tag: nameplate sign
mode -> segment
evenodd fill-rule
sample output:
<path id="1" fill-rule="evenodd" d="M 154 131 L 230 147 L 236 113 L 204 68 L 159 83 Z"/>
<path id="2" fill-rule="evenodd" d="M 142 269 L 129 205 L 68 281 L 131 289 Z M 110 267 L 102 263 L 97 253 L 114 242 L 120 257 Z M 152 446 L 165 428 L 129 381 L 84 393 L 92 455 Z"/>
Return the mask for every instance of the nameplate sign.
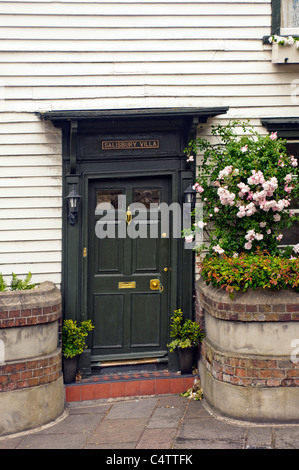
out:
<path id="1" fill-rule="evenodd" d="M 144 149 L 158 149 L 160 141 L 158 140 L 120 140 L 118 141 L 115 140 L 111 141 L 102 141 L 102 150 L 130 150 L 139 149 L 137 150 Z"/>

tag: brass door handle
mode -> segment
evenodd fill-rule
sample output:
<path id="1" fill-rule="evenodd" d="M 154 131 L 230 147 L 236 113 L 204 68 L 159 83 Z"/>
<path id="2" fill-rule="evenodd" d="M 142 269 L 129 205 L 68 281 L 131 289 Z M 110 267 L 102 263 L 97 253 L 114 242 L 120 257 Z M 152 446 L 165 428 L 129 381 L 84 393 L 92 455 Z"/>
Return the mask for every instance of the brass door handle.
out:
<path id="1" fill-rule="evenodd" d="M 132 213 L 129 209 L 129 207 L 126 213 L 126 221 L 128 225 L 131 223 L 132 219 Z"/>
<path id="2" fill-rule="evenodd" d="M 160 280 L 158 279 L 151 279 L 150 282 L 150 289 L 153 290 L 159 290 L 160 286 Z"/>
<path id="3" fill-rule="evenodd" d="M 150 289 L 153 290 L 160 290 L 158 291 L 162 292 L 164 291 L 164 287 L 160 284 L 160 280 L 158 279 L 151 279 L 150 282 Z"/>

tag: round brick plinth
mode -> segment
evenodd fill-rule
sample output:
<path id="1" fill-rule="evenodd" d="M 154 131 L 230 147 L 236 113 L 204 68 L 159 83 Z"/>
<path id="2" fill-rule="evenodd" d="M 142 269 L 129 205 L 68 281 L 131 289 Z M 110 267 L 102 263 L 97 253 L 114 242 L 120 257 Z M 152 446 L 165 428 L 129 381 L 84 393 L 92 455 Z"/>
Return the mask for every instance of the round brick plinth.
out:
<path id="1" fill-rule="evenodd" d="M 34 428 L 45 424 L 59 417 L 64 412 L 64 388 L 62 374 L 61 349 L 59 343 L 59 325 L 61 318 L 61 298 L 60 291 L 50 282 L 44 282 L 36 290 L 4 292 L 0 294 L 0 435 L 10 434 Z"/>
<path id="2" fill-rule="evenodd" d="M 204 395 L 209 404 L 219 412 L 229 417 L 248 421 L 282 423 L 299 422 L 299 357 L 295 356 L 299 345 L 299 295 L 295 290 L 281 291 L 259 290 L 236 294 L 232 300 L 225 291 L 211 287 L 201 281 L 197 283 L 198 301 L 198 319 L 204 327 L 206 336 L 203 340 L 199 368 L 201 381 Z"/>

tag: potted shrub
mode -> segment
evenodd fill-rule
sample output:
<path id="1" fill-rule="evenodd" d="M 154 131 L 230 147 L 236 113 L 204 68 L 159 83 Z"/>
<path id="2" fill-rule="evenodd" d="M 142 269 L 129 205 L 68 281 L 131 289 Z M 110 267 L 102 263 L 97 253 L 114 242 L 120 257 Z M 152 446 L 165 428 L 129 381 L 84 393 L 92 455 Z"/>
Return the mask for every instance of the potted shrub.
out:
<path id="1" fill-rule="evenodd" d="M 179 309 L 174 311 L 170 328 L 170 337 L 175 339 L 168 344 L 168 346 L 171 353 L 177 348 L 179 353 L 181 372 L 183 374 L 187 374 L 192 373 L 192 368 L 198 344 L 203 339 L 204 335 L 199 325 L 194 321 L 188 319 L 183 322 L 183 312 Z"/>
<path id="2" fill-rule="evenodd" d="M 80 326 L 77 325 L 77 322 L 70 319 L 66 319 L 63 323 L 62 330 L 62 347 L 63 365 L 64 383 L 70 383 L 75 381 L 76 374 L 79 357 L 86 347 L 85 341 L 88 334 L 94 327 L 91 323 L 91 320 L 83 321 L 80 324 Z"/>

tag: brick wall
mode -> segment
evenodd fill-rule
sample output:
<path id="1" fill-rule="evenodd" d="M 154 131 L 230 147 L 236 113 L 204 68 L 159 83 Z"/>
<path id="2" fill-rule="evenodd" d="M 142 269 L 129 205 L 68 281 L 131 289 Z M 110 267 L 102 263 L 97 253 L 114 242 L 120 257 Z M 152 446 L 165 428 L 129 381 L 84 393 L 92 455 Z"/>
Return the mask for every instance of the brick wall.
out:
<path id="1" fill-rule="evenodd" d="M 223 290 L 208 286 L 201 280 L 197 284 L 197 298 L 196 309 L 197 321 L 204 326 L 205 337 L 201 345 L 201 352 L 199 364 L 199 370 L 203 393 L 210 406 L 226 416 L 243 420 L 262 422 L 298 422 L 299 418 L 298 402 L 299 396 L 299 358 L 294 359 L 294 350 L 299 340 L 299 295 L 294 289 L 275 291 L 268 289 L 259 289 L 242 293 L 236 293 L 233 299 Z"/>
<path id="2" fill-rule="evenodd" d="M 0 392 L 9 391 L 24 388 L 47 384 L 57 380 L 61 375 L 61 352 L 59 348 L 58 350 L 51 354 L 42 357 L 38 359 L 23 361 L 10 361 L 10 362 L 0 366 Z"/>
<path id="3" fill-rule="evenodd" d="M 50 306 L 36 308 L 36 307 L 31 308 L 17 309 L 9 309 L 0 311 L 0 328 L 5 328 L 25 326 L 47 323 L 58 320 L 61 316 L 61 303 L 59 303 L 54 305 Z"/>
<path id="4" fill-rule="evenodd" d="M 299 364 L 286 359 L 277 357 L 261 358 L 257 356 L 245 357 L 239 357 L 235 355 L 229 355 L 219 351 L 204 340 L 201 352 L 203 364 L 215 379 L 235 385 L 244 386 L 269 387 L 299 387 Z"/>
<path id="5" fill-rule="evenodd" d="M 252 303 L 245 303 L 247 302 L 238 303 L 238 299 L 234 302 L 228 302 L 213 298 L 203 292 L 199 293 L 200 298 L 199 303 L 201 309 L 205 310 L 216 318 L 224 320 L 249 322 L 250 321 L 258 321 L 262 322 L 267 321 L 281 322 L 290 321 L 299 321 L 299 300 L 297 297 L 297 302 L 288 302 L 287 299 L 283 302 L 280 303 L 278 293 L 276 293 L 275 303 L 259 303 L 252 298 Z M 203 312 L 199 310 L 199 317 L 203 317 Z"/>
<path id="6" fill-rule="evenodd" d="M 57 341 L 54 350 L 49 353 L 34 357 L 29 357 L 24 345 L 24 357 L 20 359 L 11 360 L 0 363 L 0 392 L 4 392 L 14 390 L 27 388 L 42 385 L 56 381 L 62 374 L 61 351 L 61 340 L 60 335 L 61 331 L 61 298 L 59 290 L 51 283 L 45 282 L 36 290 L 5 292 L 0 295 L 0 338 L 7 336 L 8 329 L 21 328 L 36 328 L 40 325 L 53 322 L 57 322 Z"/>

